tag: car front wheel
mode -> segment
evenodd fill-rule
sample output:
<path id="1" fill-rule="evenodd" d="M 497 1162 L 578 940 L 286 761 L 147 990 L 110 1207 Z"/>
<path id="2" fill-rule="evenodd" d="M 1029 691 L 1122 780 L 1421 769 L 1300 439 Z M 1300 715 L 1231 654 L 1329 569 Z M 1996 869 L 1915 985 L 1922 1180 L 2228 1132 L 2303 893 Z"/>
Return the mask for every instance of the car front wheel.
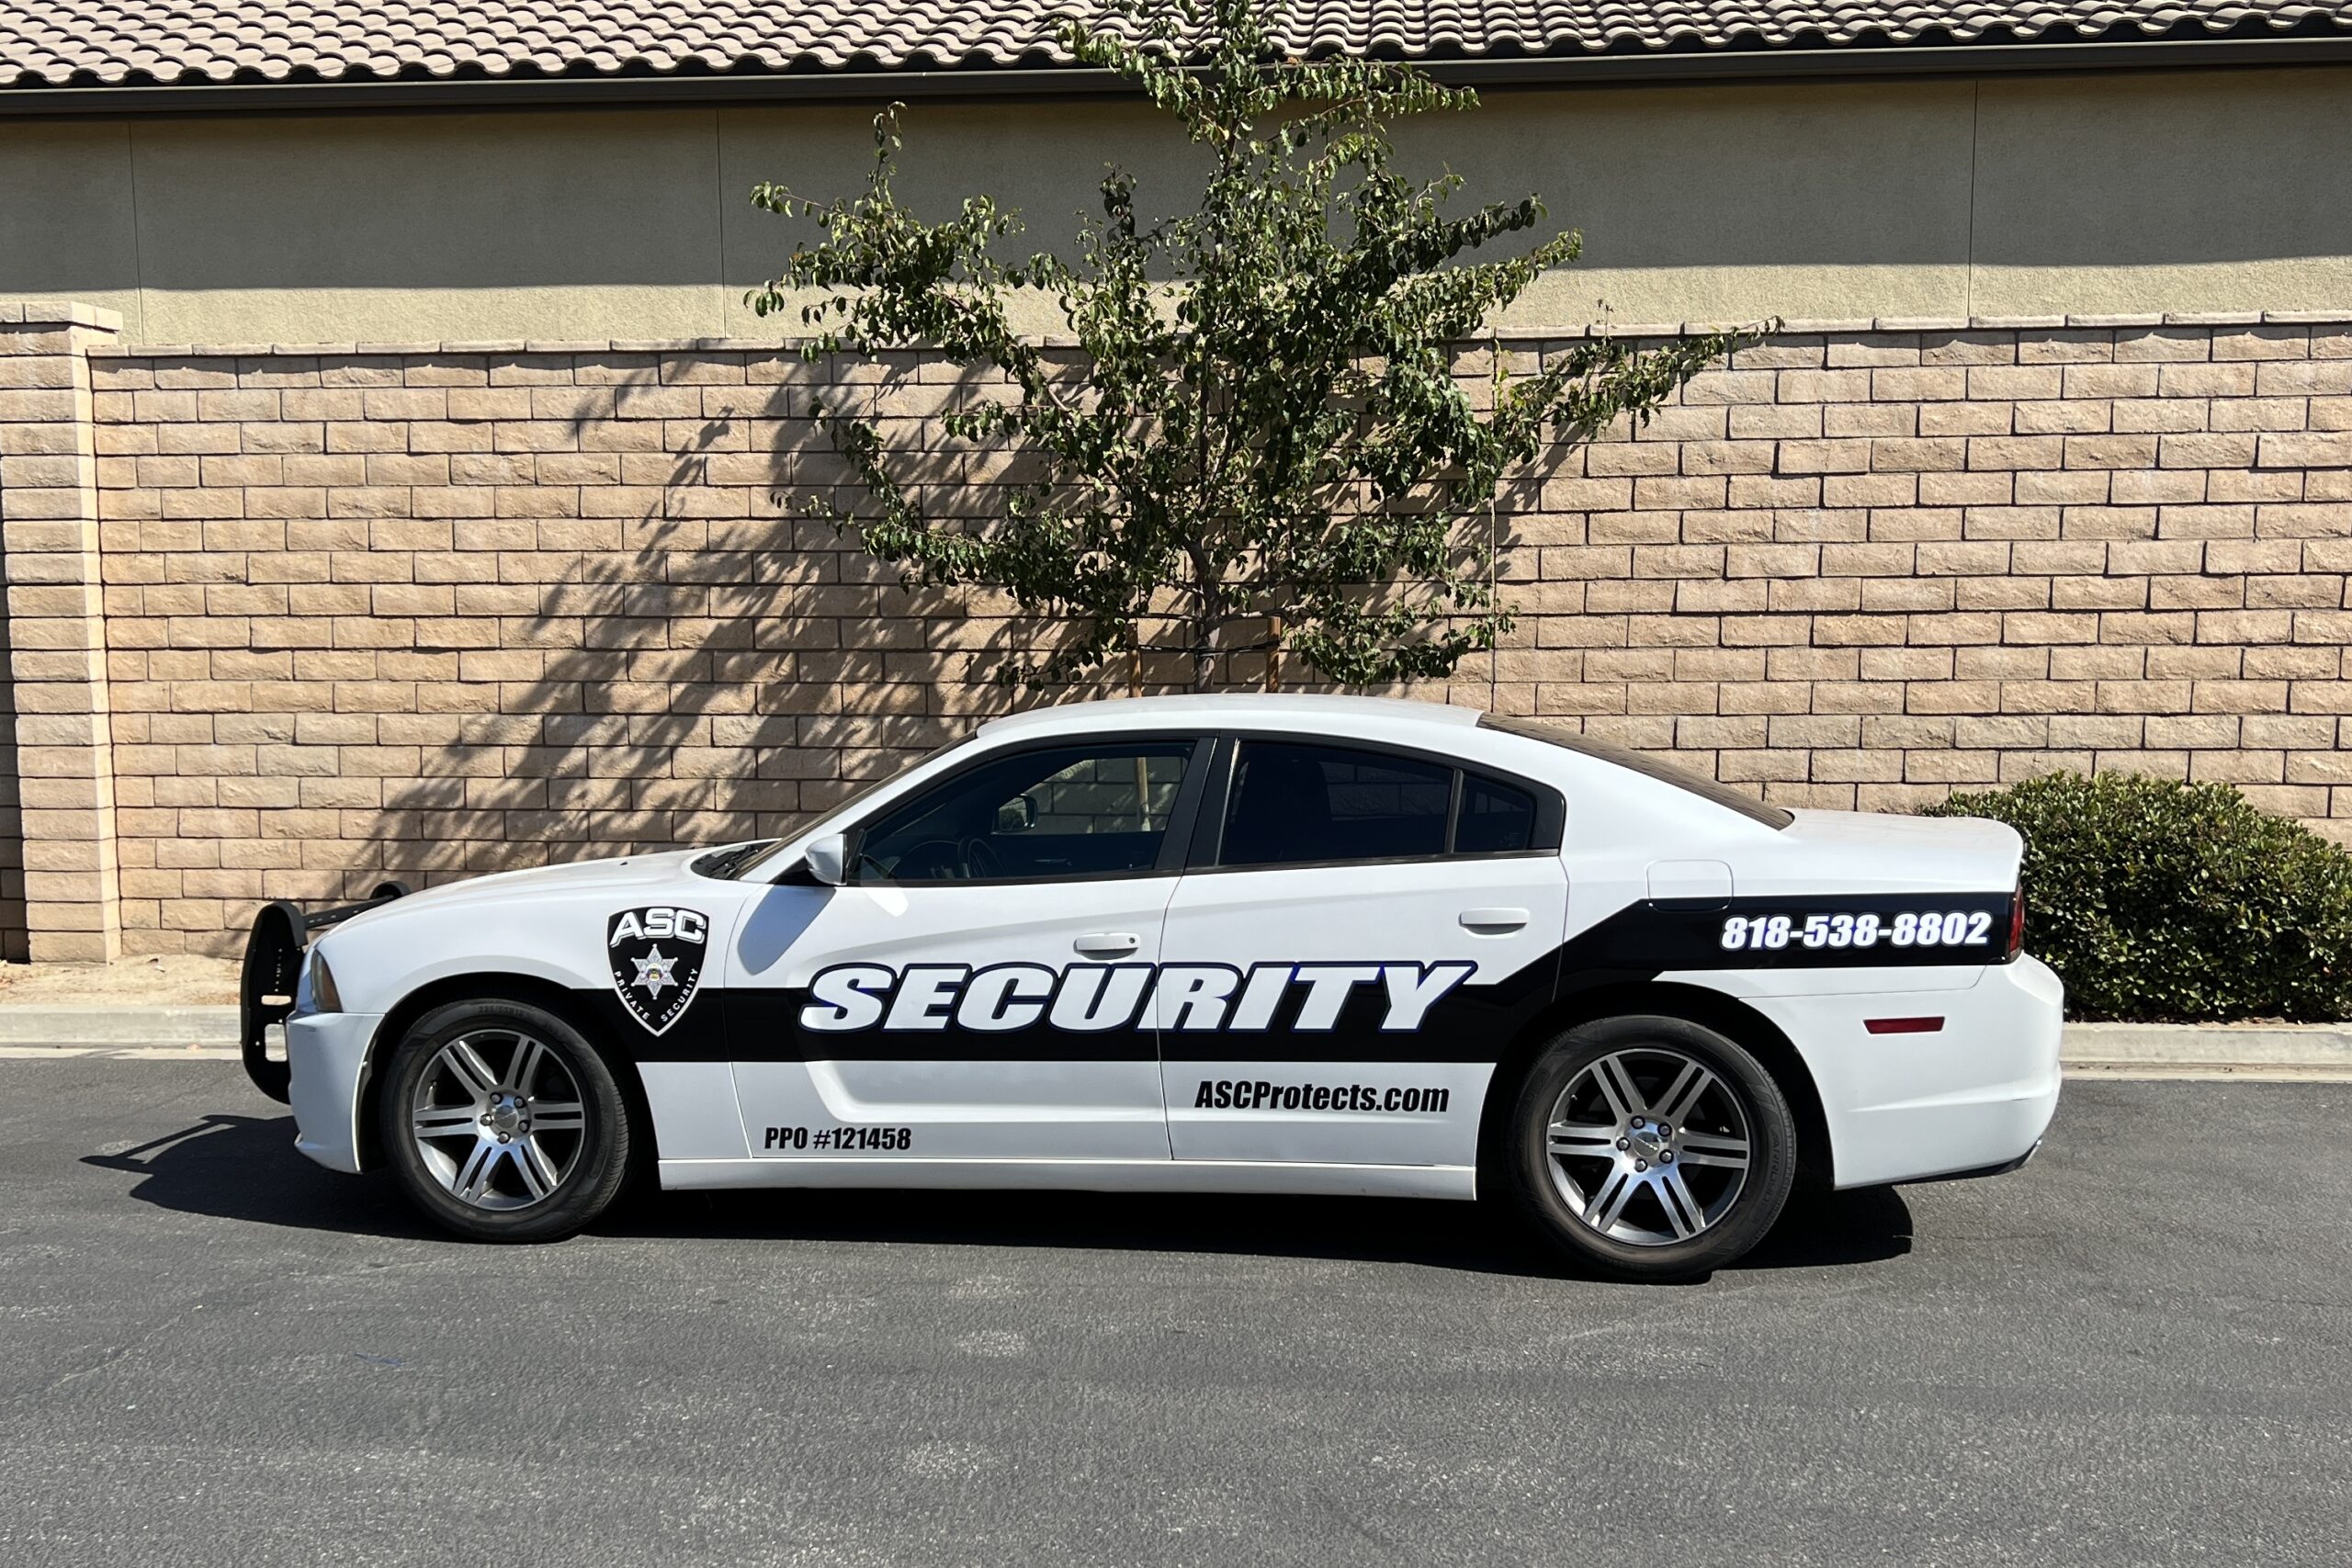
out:
<path id="1" fill-rule="evenodd" d="M 1780 1086 L 1750 1053 L 1720 1033 L 1680 1019 L 1644 1016 L 1599 1020 L 1568 1031 L 1544 1051 L 1521 1089 L 1513 1123 L 1512 1175 L 1521 1201 L 1550 1240 L 1577 1258 L 1627 1277 L 1668 1280 L 1702 1274 L 1736 1260 L 1764 1236 L 1781 1213 L 1795 1174 L 1798 1150 L 1794 1121 Z"/>
<path id="2" fill-rule="evenodd" d="M 443 1006 L 422 1018 L 392 1050 L 379 1102 L 381 1138 L 397 1179 L 411 1200 L 443 1226 L 474 1239 L 523 1242 L 560 1239 L 591 1224 L 617 1195 L 628 1168 L 630 1129 L 625 1099 L 602 1056 L 569 1024 L 547 1011 L 516 1002 L 484 998 Z"/>

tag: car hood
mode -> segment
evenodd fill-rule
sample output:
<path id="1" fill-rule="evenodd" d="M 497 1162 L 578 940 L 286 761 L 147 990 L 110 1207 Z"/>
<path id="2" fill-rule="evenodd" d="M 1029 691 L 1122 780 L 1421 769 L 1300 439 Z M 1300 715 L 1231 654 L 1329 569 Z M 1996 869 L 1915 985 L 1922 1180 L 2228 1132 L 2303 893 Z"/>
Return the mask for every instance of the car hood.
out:
<path id="1" fill-rule="evenodd" d="M 606 889 L 625 890 L 692 880 L 689 863 L 709 852 L 701 848 L 571 863 L 481 875 L 414 893 L 354 919 L 354 924 L 396 909 L 402 913 L 425 908 L 444 910 L 517 897 L 556 892 L 573 894 Z"/>

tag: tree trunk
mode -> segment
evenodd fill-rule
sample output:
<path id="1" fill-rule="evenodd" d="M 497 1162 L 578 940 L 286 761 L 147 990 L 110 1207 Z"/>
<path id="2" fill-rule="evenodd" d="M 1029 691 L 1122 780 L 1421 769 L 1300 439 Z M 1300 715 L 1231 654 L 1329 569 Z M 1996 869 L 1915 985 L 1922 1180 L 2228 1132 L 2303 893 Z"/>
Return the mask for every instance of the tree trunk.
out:
<path id="1" fill-rule="evenodd" d="M 1195 547 L 1191 554 L 1195 577 L 1193 592 L 1193 612 L 1190 618 L 1192 634 L 1190 650 L 1193 666 L 1190 689 L 1196 694 L 1210 691 L 1215 678 L 1216 637 L 1225 618 L 1225 605 L 1220 585 L 1204 550 Z"/>
<path id="2" fill-rule="evenodd" d="M 1212 639 L 1214 624 L 1205 613 L 1193 618 L 1194 633 L 1191 652 L 1193 669 L 1190 688 L 1193 693 L 1204 693 L 1210 690 L 1214 678 L 1215 652 Z"/>

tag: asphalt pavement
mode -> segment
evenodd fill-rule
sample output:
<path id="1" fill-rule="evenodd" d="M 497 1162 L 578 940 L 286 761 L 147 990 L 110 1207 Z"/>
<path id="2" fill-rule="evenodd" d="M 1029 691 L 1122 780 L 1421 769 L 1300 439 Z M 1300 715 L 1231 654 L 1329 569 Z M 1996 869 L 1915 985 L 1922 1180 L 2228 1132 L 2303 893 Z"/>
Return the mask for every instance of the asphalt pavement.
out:
<path id="1" fill-rule="evenodd" d="M 1746 1265 L 1689 1287 L 1645 1288 L 1574 1277 L 1468 1206 L 1364 1201 L 889 1194 L 649 1195 L 574 1242 L 529 1249 L 464 1246 L 422 1229 L 384 1179 L 331 1176 L 296 1156 L 285 1111 L 255 1096 L 229 1063 L 0 1059 L 0 1563 L 43 1564 L 1124 1564 L 2317 1563 L 2352 1559 L 2352 1084 L 2074 1082 L 2042 1156 L 2011 1178 L 1841 1196 L 1793 1219 Z"/>

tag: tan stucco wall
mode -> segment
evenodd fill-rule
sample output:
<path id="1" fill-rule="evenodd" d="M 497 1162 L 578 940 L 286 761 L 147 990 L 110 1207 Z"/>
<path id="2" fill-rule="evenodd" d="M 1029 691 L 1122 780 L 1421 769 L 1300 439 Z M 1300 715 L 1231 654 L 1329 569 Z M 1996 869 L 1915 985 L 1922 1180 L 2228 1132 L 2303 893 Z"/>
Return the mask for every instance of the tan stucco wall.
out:
<path id="1" fill-rule="evenodd" d="M 1512 324 L 1532 327 L 1595 319 L 1603 300 L 1616 319 L 1637 323 L 1692 320 L 1966 315 L 1972 83 L 1937 81 L 1905 85 L 1497 95 L 1476 117 L 1426 131 L 1435 154 L 1471 180 L 1471 190 L 1498 196 L 1532 188 L 1544 197 L 1555 219 L 1585 234 L 1583 261 L 1542 281 L 1521 301 Z"/>
<path id="2" fill-rule="evenodd" d="M 2335 310 L 2352 303 L 2352 70 L 2085 79 L 2059 85 L 2014 80 L 1984 83 L 1979 101 L 1972 308 L 1975 314 L 2162 310 Z"/>
<path id="3" fill-rule="evenodd" d="M 117 311 L 135 326 L 140 302 L 140 280 L 131 187 L 131 132 L 124 123 L 0 121 L 0 276 L 8 298 L 71 299 Z"/>
<path id="4" fill-rule="evenodd" d="M 1406 141 L 1418 161 L 1467 175 L 1472 197 L 1541 192 L 1559 221 L 1587 233 L 1585 264 L 1540 282 L 1513 317 L 1521 329 L 1585 322 L 1606 310 L 1621 321 L 2335 309 L 2352 298 L 2352 69 L 1493 94 L 1477 114 L 1413 127 Z M 870 161 L 868 108 L 838 106 L 609 112 L 281 117 L 71 124 L 0 120 L 0 297 L 67 296 L 120 310 L 135 340 L 167 343 L 683 337 L 757 331 L 741 299 L 782 256 L 793 230 L 746 203 L 754 181 L 775 177 L 811 196 L 853 189 Z M 908 111 L 907 196 L 936 213 L 967 190 L 986 190 L 1024 211 L 1039 242 L 1062 240 L 1111 159 L 1130 164 L 1173 206 L 1190 152 L 1159 119 L 1134 105 L 917 105 Z"/>

